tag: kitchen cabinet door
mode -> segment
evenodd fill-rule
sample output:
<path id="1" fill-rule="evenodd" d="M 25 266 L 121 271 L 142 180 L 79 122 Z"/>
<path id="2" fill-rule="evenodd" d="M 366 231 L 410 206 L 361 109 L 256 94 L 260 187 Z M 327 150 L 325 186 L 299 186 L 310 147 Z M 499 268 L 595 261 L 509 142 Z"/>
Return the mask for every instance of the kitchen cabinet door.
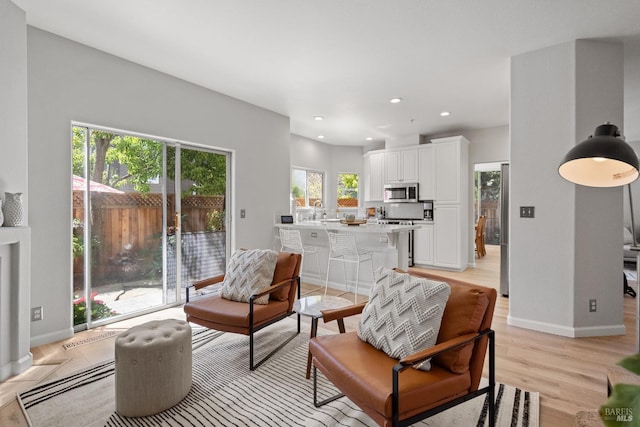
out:
<path id="1" fill-rule="evenodd" d="M 401 150 L 402 178 L 404 182 L 418 182 L 418 165 L 417 148 Z"/>
<path id="2" fill-rule="evenodd" d="M 397 151 L 389 151 L 385 152 L 384 177 L 385 183 L 401 182 L 402 180 L 400 153 Z"/>
<path id="3" fill-rule="evenodd" d="M 364 193 L 365 201 L 383 201 L 384 181 L 384 152 L 369 152 L 364 155 Z"/>
<path id="4" fill-rule="evenodd" d="M 434 228 L 433 224 L 426 224 L 414 231 L 414 263 L 421 265 L 433 265 L 434 259 L 433 260 L 434 246 Z"/>
<path id="5" fill-rule="evenodd" d="M 408 182 L 418 182 L 418 169 L 417 148 L 408 148 L 410 149 L 393 150 L 385 152 L 384 168 L 385 172 L 385 183 Z"/>
<path id="6" fill-rule="evenodd" d="M 434 202 L 437 204 L 451 204 L 468 203 L 469 194 L 467 193 L 469 184 L 468 182 L 469 172 L 468 147 L 469 141 L 462 136 L 458 136 L 431 140 L 435 154 L 435 195 Z"/>
<path id="7" fill-rule="evenodd" d="M 450 268 L 459 270 L 463 268 L 462 263 L 461 220 L 461 208 L 457 205 L 437 205 L 434 210 L 434 266 Z"/>
<path id="8" fill-rule="evenodd" d="M 418 149 L 418 170 L 419 198 L 421 200 L 435 200 L 435 159 L 434 148 L 432 144 L 426 144 L 426 145 Z"/>
<path id="9" fill-rule="evenodd" d="M 445 204 L 452 203 L 460 203 L 460 196 L 459 192 L 460 184 L 460 165 L 459 144 L 454 142 L 448 142 L 434 145 L 435 153 L 435 200 L 439 203 Z"/>

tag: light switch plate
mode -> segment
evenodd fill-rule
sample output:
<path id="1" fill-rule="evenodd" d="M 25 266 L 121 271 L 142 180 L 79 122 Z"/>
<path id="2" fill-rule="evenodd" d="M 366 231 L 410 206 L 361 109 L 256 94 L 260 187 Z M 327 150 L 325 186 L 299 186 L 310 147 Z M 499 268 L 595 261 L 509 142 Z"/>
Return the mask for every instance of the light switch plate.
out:
<path id="1" fill-rule="evenodd" d="M 535 214 L 535 207 L 533 206 L 521 206 L 520 209 L 520 217 L 523 218 L 534 218 Z"/>

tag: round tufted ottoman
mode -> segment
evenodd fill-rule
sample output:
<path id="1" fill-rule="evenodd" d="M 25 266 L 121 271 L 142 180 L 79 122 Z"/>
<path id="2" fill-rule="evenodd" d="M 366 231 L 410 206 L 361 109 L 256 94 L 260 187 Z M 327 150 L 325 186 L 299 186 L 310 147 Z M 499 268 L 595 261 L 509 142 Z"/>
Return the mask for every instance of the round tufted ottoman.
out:
<path id="1" fill-rule="evenodd" d="M 159 321 L 153 321 L 133 327 L 119 335 L 115 342 L 115 387 L 116 411 L 121 415 L 129 417 L 147 416 L 158 413 L 179 403 L 189 392 L 192 382 L 192 352 L 191 329 L 187 321 L 168 319 Z"/>

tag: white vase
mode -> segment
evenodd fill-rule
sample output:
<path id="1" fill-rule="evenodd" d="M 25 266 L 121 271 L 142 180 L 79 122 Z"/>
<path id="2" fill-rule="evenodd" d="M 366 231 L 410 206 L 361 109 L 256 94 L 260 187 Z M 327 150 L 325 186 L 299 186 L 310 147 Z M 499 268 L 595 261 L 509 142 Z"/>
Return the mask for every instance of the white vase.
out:
<path id="1" fill-rule="evenodd" d="M 23 226 L 23 212 L 22 193 L 11 193 L 5 192 L 5 196 L 4 205 L 2 209 L 4 216 L 4 226 L 10 227 L 19 226 Z"/>

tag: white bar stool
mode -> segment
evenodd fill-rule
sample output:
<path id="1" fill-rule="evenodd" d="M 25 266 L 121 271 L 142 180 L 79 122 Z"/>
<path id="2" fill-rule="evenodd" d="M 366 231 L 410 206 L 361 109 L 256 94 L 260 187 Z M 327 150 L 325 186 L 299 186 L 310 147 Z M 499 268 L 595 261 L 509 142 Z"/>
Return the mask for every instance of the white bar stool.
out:
<path id="1" fill-rule="evenodd" d="M 302 275 L 303 267 L 305 260 L 307 254 L 315 255 L 318 273 L 317 277 L 320 278 L 320 270 L 318 248 L 314 246 L 303 246 L 300 230 L 280 227 L 279 229 L 279 233 L 281 244 L 281 251 L 285 251 L 289 252 L 302 254 L 302 260 L 300 268 L 301 275 Z"/>
<path id="2" fill-rule="evenodd" d="M 345 288 L 348 289 L 348 280 L 346 270 L 346 263 L 351 263 L 356 264 L 356 270 L 355 293 L 354 303 L 357 304 L 360 264 L 364 262 L 369 261 L 371 265 L 371 272 L 373 278 L 373 252 L 368 250 L 360 250 L 357 246 L 354 234 L 337 230 L 326 230 L 328 235 L 329 245 L 329 254 L 327 270 L 327 274 L 325 282 L 325 296 L 327 292 L 331 261 L 336 261 L 343 262 L 343 267 L 345 278 Z"/>

